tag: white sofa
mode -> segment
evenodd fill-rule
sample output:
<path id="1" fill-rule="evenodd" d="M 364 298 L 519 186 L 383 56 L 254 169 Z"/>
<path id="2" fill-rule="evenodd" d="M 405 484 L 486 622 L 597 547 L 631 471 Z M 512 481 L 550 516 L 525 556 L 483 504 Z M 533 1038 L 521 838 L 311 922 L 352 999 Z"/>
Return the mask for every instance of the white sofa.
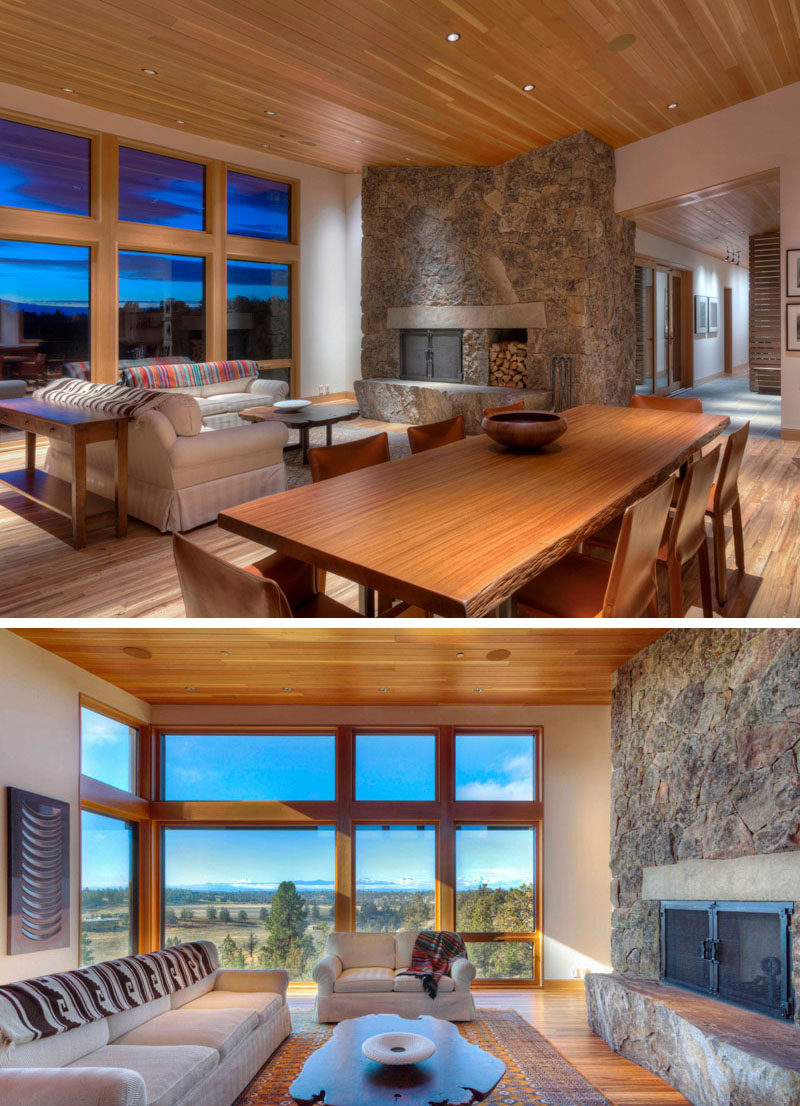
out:
<path id="1" fill-rule="evenodd" d="M 417 930 L 407 930 L 394 933 L 334 932 L 327 937 L 325 957 L 314 967 L 313 978 L 317 986 L 315 1016 L 319 1022 L 335 1022 L 372 1013 L 393 1013 L 408 1017 L 426 1014 L 449 1021 L 470 1021 L 476 1017 L 470 984 L 476 973 L 475 966 L 466 958 L 459 958 L 451 965 L 451 972 L 440 980 L 437 997 L 433 1000 L 424 992 L 420 978 L 398 974 L 410 966 Z"/>
<path id="2" fill-rule="evenodd" d="M 213 974 L 170 995 L 53 1036 L 23 1044 L 0 1054 L 0 1103 L 9 1106 L 230 1106 L 292 1029 L 286 1001 L 288 973 L 278 970 L 219 970 L 216 947 L 206 942 L 217 968 Z"/>
<path id="3" fill-rule="evenodd" d="M 270 406 L 288 395 L 289 385 L 282 380 L 259 378 L 257 361 L 243 361 L 188 363 L 173 365 L 150 365 L 132 364 L 122 369 L 120 380 L 127 387 L 152 389 L 191 396 L 198 402 L 204 426 L 214 429 L 228 428 L 241 424 L 237 412 L 251 406 Z M 232 379 L 222 379 L 230 373 L 238 374 Z M 205 382 L 197 384 L 188 382 L 196 379 Z"/>
<path id="4" fill-rule="evenodd" d="M 198 399 L 174 390 L 147 393 L 153 405 L 137 414 L 129 426 L 128 513 L 162 531 L 184 531 L 215 520 L 221 510 L 286 489 L 286 472 L 282 450 L 288 439 L 288 430 L 281 422 L 245 423 L 237 419 L 238 425 L 227 429 L 213 430 L 204 426 Z M 105 386 L 77 380 L 60 380 L 36 392 L 37 398 L 60 404 L 98 399 L 95 410 L 143 393 L 120 386 Z M 113 499 L 115 450 L 113 442 L 91 444 L 87 450 L 87 487 L 91 491 Z M 71 481 L 71 452 L 67 443 L 51 440 L 44 469 L 60 479 Z"/>

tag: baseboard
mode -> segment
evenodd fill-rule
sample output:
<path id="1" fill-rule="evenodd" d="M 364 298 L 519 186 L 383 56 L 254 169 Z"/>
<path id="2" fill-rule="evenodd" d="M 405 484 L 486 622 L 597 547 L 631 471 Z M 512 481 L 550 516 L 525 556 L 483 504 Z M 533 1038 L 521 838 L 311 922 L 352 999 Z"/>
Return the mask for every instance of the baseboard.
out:
<path id="1" fill-rule="evenodd" d="M 708 382 L 732 374 L 723 372 L 725 370 L 697 379 L 695 379 L 691 387 L 699 387 Z"/>
<path id="2" fill-rule="evenodd" d="M 575 991 L 584 991 L 585 984 L 583 979 L 565 979 L 561 980 L 557 979 L 543 980 L 542 987 L 543 990 Z"/>
<path id="3" fill-rule="evenodd" d="M 344 391 L 322 395 L 311 395 L 303 398 L 309 399 L 312 404 L 333 402 L 336 401 L 346 401 L 355 403 L 355 396 L 352 392 Z"/>
<path id="4" fill-rule="evenodd" d="M 785 428 L 781 428 L 781 437 L 783 440 L 800 441 L 800 430 Z"/>

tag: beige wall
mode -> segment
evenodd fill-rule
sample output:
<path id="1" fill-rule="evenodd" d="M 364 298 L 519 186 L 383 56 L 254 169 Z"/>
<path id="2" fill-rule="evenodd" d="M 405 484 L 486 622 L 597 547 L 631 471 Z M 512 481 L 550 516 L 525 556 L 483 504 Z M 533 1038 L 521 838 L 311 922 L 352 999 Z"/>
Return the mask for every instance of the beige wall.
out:
<path id="1" fill-rule="evenodd" d="M 300 330 L 301 394 L 318 394 L 319 386 L 327 384 L 332 392 L 343 390 L 346 381 L 345 362 L 347 266 L 345 199 L 347 175 L 275 156 L 267 152 L 198 136 L 183 129 L 175 130 L 0 82 L 0 108 L 20 112 L 66 124 L 111 133 L 130 140 L 159 145 L 179 156 L 182 152 L 226 161 L 240 166 L 300 179 Z"/>
<path id="2" fill-rule="evenodd" d="M 770 169 L 780 168 L 780 208 L 782 251 L 782 424 L 785 437 L 800 437 L 800 353 L 785 352 L 785 250 L 800 247 L 800 154 L 796 140 L 800 107 L 800 82 L 628 145 L 616 151 L 617 179 L 615 193 L 615 209 L 621 212 Z"/>
<path id="3" fill-rule="evenodd" d="M 0 678 L 4 692 L 0 698 L 0 983 L 77 967 L 79 952 L 79 897 L 80 875 L 79 820 L 79 720 L 78 697 L 81 692 L 146 721 L 150 707 L 135 698 L 63 660 L 19 638 L 7 630 L 0 630 Z M 71 803 L 71 869 L 70 892 L 71 903 L 70 948 L 10 956 L 6 955 L 7 881 L 6 807 L 6 786 L 14 786 Z"/>
<path id="4" fill-rule="evenodd" d="M 610 958 L 609 848 L 611 755 L 610 750 L 610 709 L 606 707 L 473 707 L 442 706 L 434 708 L 403 708 L 394 719 L 410 725 L 447 724 L 471 726 L 544 726 L 544 823 L 542 890 L 544 913 L 544 979 L 574 979 L 587 968 L 607 969 Z M 387 708 L 299 707 L 187 708 L 181 705 L 153 706 L 152 720 L 155 725 L 232 723 L 258 725 L 328 725 L 344 722 L 365 726 L 376 723 L 376 713 L 386 725 Z"/>

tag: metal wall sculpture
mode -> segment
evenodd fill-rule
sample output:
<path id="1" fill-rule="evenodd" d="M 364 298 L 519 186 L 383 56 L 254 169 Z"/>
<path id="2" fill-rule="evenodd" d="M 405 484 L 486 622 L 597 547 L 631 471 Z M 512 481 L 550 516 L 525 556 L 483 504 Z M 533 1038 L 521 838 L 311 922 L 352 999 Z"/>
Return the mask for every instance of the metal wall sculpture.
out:
<path id="1" fill-rule="evenodd" d="M 8 954 L 12 954 L 67 947 L 70 941 L 69 820 L 69 804 L 15 788 L 7 787 L 8 844 Z"/>

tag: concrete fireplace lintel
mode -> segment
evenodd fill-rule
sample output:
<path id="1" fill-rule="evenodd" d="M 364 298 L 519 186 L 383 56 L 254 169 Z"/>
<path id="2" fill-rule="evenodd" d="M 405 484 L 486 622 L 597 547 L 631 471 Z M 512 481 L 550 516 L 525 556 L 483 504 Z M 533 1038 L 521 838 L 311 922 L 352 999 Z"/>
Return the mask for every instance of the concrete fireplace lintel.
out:
<path id="1" fill-rule="evenodd" d="M 643 868 L 642 900 L 661 900 L 800 901 L 800 849 L 775 853 L 748 855 L 731 859 L 688 859 L 673 864 Z"/>
<path id="2" fill-rule="evenodd" d="M 392 329 L 492 329 L 543 328 L 547 326 L 544 301 L 500 305 L 458 305 L 436 306 L 417 305 L 387 308 L 387 328 Z"/>

